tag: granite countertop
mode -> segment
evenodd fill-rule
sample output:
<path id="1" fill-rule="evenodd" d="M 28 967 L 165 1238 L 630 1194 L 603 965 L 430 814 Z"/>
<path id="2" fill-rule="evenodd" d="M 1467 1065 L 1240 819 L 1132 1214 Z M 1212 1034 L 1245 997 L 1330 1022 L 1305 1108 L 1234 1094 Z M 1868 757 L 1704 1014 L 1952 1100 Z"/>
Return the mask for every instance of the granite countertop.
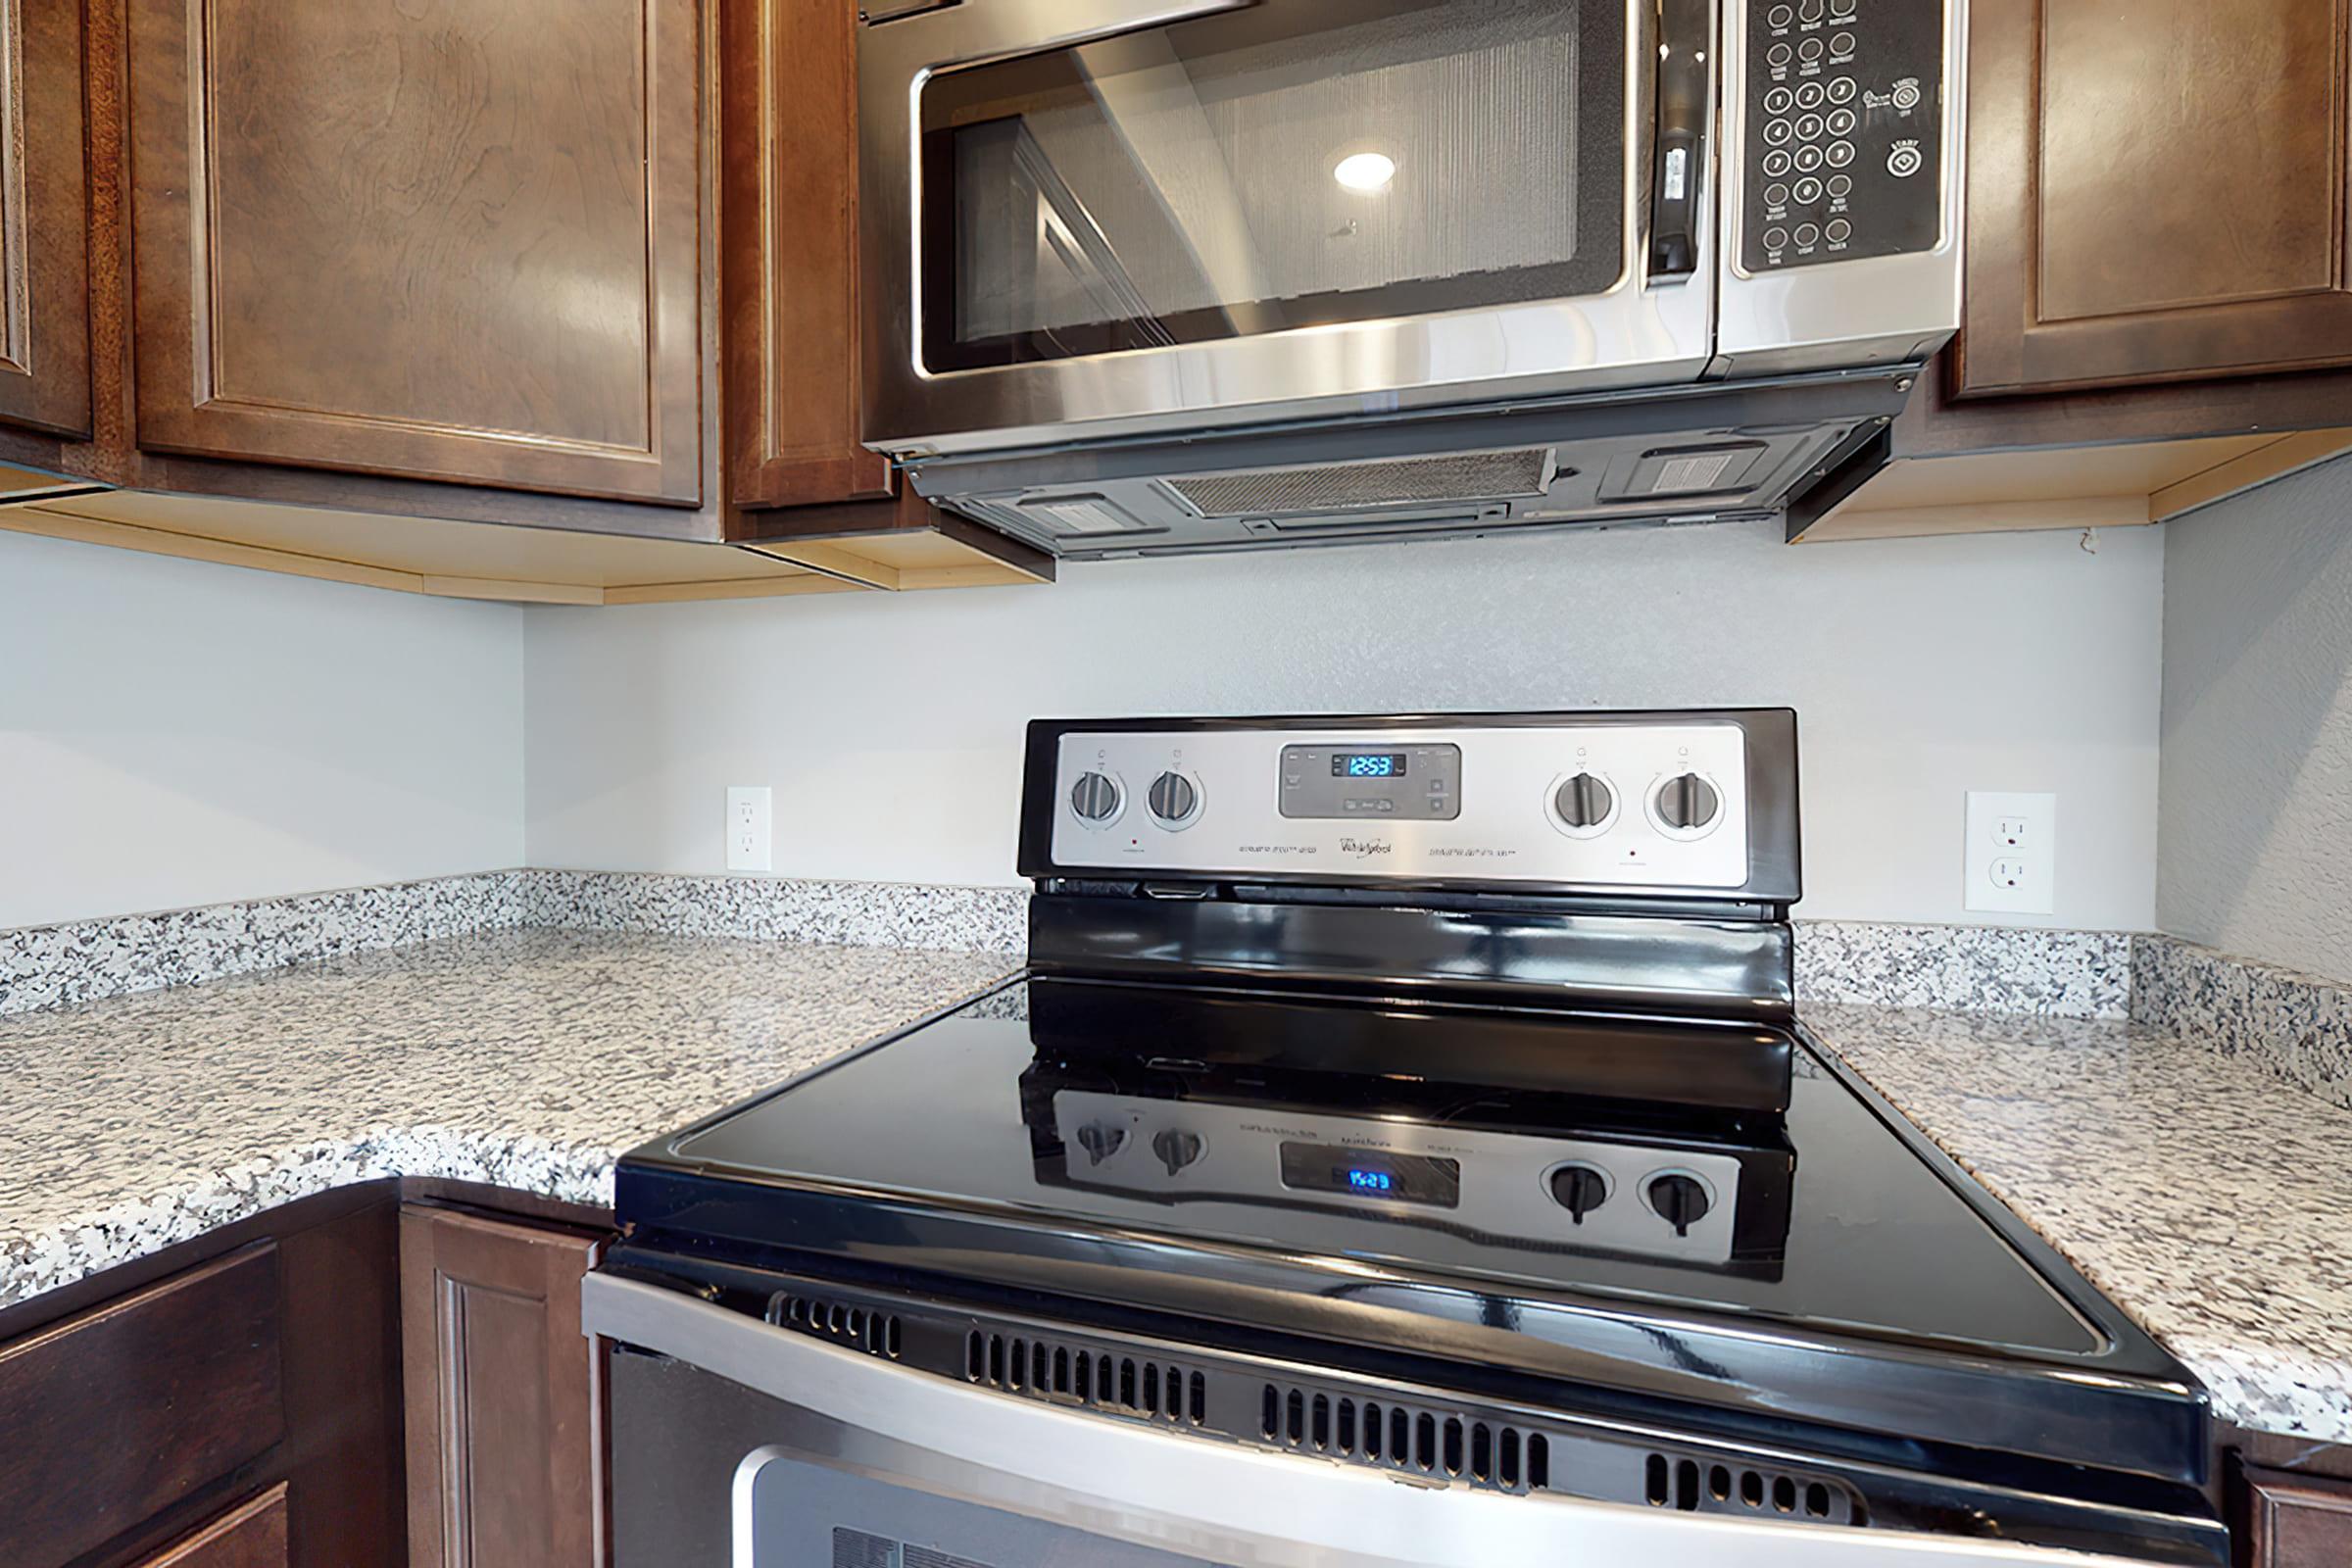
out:
<path id="1" fill-rule="evenodd" d="M 416 1174 L 481 1182 L 585 1203 L 609 1204 L 617 1154 L 988 986 L 1020 966 L 1013 956 L 542 930 L 483 932 L 312 965 L 0 1018 L 0 1306 L 6 1305 L 302 1196 L 379 1177 Z"/>
<path id="2" fill-rule="evenodd" d="M 1809 1028 L 2206 1383 L 2218 1416 L 2251 1430 L 2352 1444 L 2352 1113 L 2291 1086 L 2253 1062 L 2128 1023 L 1817 1004 L 1802 1011 Z"/>
<path id="3" fill-rule="evenodd" d="M 0 1018 L 0 1303 L 6 1305 L 299 1197 L 381 1176 L 421 1175 L 475 1181 L 585 1203 L 608 1203 L 618 1153 L 992 985 L 1020 964 L 1004 955 L 529 929 L 485 932 L 294 968 Z M 2222 1417 L 2251 1429 L 2352 1444 L 2352 1116 L 2244 1061 L 2129 1024 L 1819 1004 L 1804 1010 L 1810 1028 L 2203 1379 Z"/>

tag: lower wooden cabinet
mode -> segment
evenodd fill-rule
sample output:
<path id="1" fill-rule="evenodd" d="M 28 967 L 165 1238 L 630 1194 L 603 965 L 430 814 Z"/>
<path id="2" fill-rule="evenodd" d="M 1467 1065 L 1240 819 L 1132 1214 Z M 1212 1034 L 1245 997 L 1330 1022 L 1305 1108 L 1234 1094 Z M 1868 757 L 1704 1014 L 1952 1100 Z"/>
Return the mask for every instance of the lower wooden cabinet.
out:
<path id="1" fill-rule="evenodd" d="M 601 1366 L 580 1326 L 579 1290 L 598 1244 L 594 1236 L 507 1222 L 457 1210 L 411 1205 L 401 1215 L 400 1269 L 409 1498 L 409 1560 L 413 1568 L 586 1568 L 603 1560 L 603 1407 Z"/>
<path id="2" fill-rule="evenodd" d="M 2352 1484 L 2250 1468 L 2245 1473 L 2248 1513 L 2245 1521 L 2246 1560 L 2250 1568 L 2339 1568 L 2352 1563 Z"/>
<path id="3" fill-rule="evenodd" d="M 286 1484 L 281 1483 L 238 1506 L 139 1564 L 137 1568 L 289 1568 Z"/>

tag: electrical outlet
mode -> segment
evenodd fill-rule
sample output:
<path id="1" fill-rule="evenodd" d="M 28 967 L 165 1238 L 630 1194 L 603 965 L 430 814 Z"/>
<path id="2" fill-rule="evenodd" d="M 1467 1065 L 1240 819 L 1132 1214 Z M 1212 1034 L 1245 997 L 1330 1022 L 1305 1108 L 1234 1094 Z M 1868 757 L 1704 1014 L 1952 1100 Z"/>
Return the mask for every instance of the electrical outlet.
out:
<path id="1" fill-rule="evenodd" d="M 769 872 L 772 868 L 772 836 L 771 788 L 764 786 L 730 786 L 726 792 L 725 867 L 730 872 Z"/>
<path id="2" fill-rule="evenodd" d="M 1963 863 L 1965 907 L 1971 911 L 2050 914 L 2055 913 L 2056 798 L 2054 794 L 1970 791 L 1967 795 Z"/>

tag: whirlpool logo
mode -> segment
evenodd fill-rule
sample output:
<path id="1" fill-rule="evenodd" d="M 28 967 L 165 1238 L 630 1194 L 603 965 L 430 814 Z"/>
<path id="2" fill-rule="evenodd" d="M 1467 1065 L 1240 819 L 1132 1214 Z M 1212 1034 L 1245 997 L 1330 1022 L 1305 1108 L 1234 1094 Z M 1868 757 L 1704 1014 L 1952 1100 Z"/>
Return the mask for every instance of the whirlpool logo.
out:
<path id="1" fill-rule="evenodd" d="M 1393 850 L 1393 842 L 1376 839 L 1360 839 L 1345 836 L 1338 845 L 1342 853 L 1361 858 L 1366 858 L 1390 855 Z"/>

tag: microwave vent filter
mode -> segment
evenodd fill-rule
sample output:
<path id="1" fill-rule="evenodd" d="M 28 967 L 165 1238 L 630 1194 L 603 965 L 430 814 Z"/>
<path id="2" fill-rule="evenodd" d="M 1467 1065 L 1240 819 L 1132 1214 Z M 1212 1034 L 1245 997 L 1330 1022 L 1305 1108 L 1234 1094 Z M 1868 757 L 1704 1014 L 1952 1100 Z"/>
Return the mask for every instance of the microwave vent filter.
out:
<path id="1" fill-rule="evenodd" d="M 1079 535 L 1086 536 L 1125 532 L 1147 531 L 1152 526 L 1100 494 L 1076 494 L 1021 500 L 1018 509 L 1021 515 L 1057 536 Z"/>
<path id="2" fill-rule="evenodd" d="M 1551 447 L 1541 446 L 1499 451 L 1223 472 L 1168 479 L 1168 486 L 1204 516 L 1263 515 L 1544 495 L 1550 478 Z"/>
<path id="3" fill-rule="evenodd" d="M 1644 452 L 1639 462 L 1629 488 L 1630 494 L 1645 496 L 1702 494 L 1724 491 L 1741 484 L 1767 448 L 1762 442 L 1740 442 L 1701 448 L 1687 448 Z"/>

